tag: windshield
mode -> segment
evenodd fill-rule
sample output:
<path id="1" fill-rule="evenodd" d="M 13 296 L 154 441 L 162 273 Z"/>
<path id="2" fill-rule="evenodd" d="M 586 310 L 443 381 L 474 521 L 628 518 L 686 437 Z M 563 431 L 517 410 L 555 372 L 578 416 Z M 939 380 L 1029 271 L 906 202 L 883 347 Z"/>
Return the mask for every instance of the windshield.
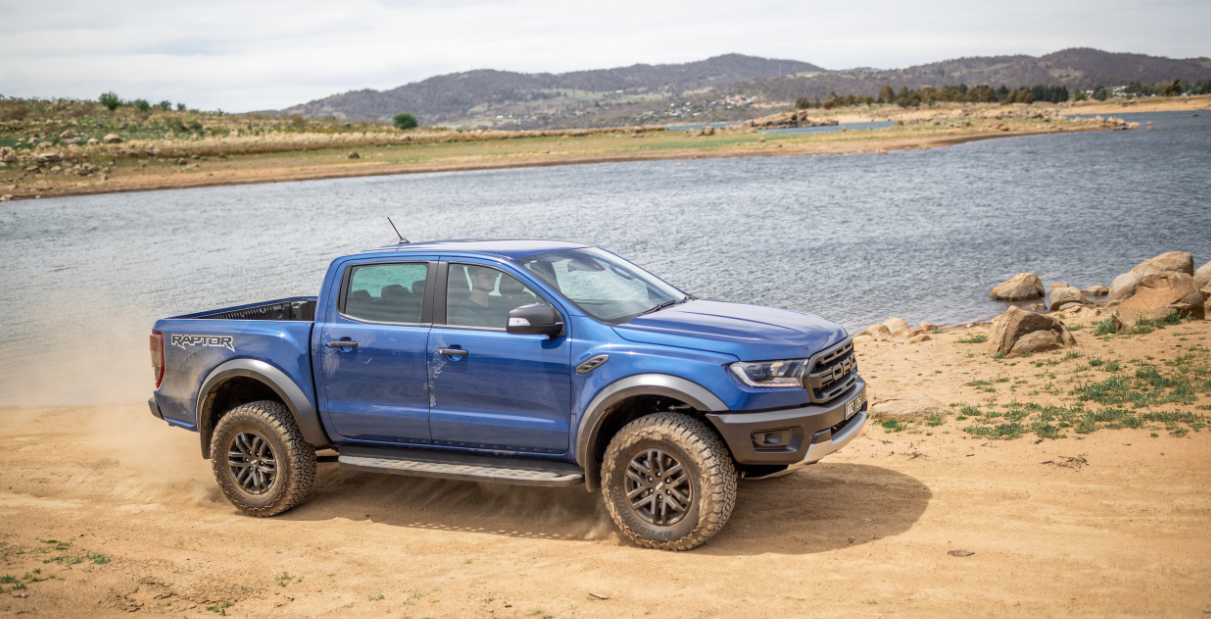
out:
<path id="1" fill-rule="evenodd" d="M 599 248 L 579 248 L 536 255 L 521 261 L 522 266 L 540 278 L 585 312 L 604 322 L 619 323 L 664 305 L 670 305 L 686 299 L 687 295 L 634 265 Z"/>

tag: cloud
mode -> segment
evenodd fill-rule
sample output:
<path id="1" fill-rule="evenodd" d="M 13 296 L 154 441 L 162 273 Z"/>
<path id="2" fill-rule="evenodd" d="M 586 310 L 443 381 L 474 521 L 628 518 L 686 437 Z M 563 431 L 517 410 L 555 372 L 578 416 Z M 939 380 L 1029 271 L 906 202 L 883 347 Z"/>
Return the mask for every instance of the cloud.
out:
<path id="1" fill-rule="evenodd" d="M 79 0 L 37 4 L 0 0 L 0 92 L 8 96 L 93 98 L 111 88 L 126 98 L 183 101 L 194 107 L 235 111 L 278 108 L 340 92 L 364 88 L 389 88 L 439 74 L 481 67 L 539 73 L 643 64 L 685 62 L 731 52 L 807 61 L 833 69 L 859 66 L 900 67 L 961 56 L 1046 53 L 1077 45 L 1178 57 L 1208 55 L 1201 25 L 1211 22 L 1211 3 L 1192 1 L 1154 2 L 1067 2 L 971 3 L 933 0 L 914 3 L 880 0 L 863 3 L 695 2 L 652 3 L 633 0 L 587 3 L 548 0 L 411 2 L 356 0 L 339 3 L 302 1 L 171 3 L 137 0 L 113 6 Z"/>

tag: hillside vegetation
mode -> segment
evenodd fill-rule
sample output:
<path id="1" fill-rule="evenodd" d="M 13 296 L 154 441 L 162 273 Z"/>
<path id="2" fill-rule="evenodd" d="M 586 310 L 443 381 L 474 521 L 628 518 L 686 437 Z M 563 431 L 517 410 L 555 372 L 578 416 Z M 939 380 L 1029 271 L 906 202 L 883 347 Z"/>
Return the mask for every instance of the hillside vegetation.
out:
<path id="1" fill-rule="evenodd" d="M 422 124 L 480 128 L 529 129 L 733 121 L 759 117 L 800 98 L 827 100 L 830 93 L 876 98 L 885 85 L 896 91 L 964 85 L 1014 89 L 1039 85 L 1089 91 L 1137 83 L 1147 85 L 1179 79 L 1186 83 L 1211 80 L 1211 58 L 1175 59 L 1081 48 L 1065 50 L 1039 57 L 1025 55 L 963 58 L 898 69 L 862 68 L 832 71 L 800 61 L 768 59 L 732 54 L 686 64 L 650 65 L 559 74 L 528 74 L 487 69 L 439 76 L 384 91 L 364 89 L 327 97 L 273 113 L 355 120 L 389 120 L 396 112 L 412 112 Z"/>

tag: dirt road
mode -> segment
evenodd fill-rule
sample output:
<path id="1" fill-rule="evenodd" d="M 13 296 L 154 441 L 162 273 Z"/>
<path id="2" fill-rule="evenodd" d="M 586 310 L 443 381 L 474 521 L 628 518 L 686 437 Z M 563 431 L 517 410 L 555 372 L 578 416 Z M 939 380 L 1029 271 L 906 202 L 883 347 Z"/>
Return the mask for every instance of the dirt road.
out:
<path id="1" fill-rule="evenodd" d="M 528 489 L 355 473 L 323 463 L 312 500 L 280 517 L 262 520 L 243 516 L 221 498 L 192 433 L 171 429 L 135 405 L 1 410 L 0 573 L 0 613 L 53 617 L 181 616 L 288 617 L 891 617 L 1197 617 L 1211 606 L 1211 432 L 1203 428 L 1179 437 L 1158 427 L 1065 434 L 1065 438 L 994 441 L 970 437 L 954 416 L 941 425 L 894 433 L 876 426 L 829 460 L 782 479 L 742 483 L 735 515 L 720 536 L 691 553 L 669 553 L 636 548 L 622 540 L 596 497 L 581 489 Z M 977 346 L 955 342 L 981 329 L 955 329 L 921 345 L 873 343 L 862 354 L 876 394 L 918 389 L 945 401 L 981 402 L 1019 395 L 966 386 L 976 375 L 1037 376 L 1056 382 L 1097 371 L 1075 365 L 1094 356 L 1174 360 L 1211 337 L 1211 321 L 1199 321 L 1127 338 L 1098 340 L 1079 330 L 1081 360 L 1053 352 L 1028 360 L 991 361 Z M 944 369 L 925 381 L 921 367 Z"/>

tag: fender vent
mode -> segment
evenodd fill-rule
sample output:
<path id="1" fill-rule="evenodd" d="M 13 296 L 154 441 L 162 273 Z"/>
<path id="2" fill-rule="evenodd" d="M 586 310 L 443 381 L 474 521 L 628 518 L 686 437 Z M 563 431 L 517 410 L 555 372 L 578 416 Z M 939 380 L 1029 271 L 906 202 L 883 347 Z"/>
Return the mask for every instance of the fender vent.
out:
<path id="1" fill-rule="evenodd" d="M 609 358 L 609 354 L 599 354 L 587 360 L 576 367 L 576 373 L 579 375 L 584 375 L 589 373 L 607 362 Z"/>

